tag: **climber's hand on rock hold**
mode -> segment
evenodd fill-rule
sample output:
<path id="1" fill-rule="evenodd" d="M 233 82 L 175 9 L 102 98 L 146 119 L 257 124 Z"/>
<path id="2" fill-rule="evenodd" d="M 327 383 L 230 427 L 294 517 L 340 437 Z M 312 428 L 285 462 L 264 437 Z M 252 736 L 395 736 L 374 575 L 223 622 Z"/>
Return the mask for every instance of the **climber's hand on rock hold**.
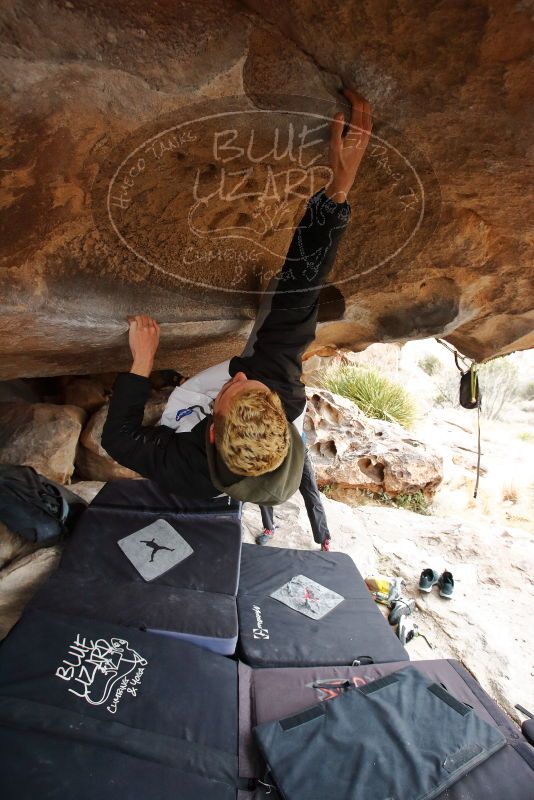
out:
<path id="1" fill-rule="evenodd" d="M 350 100 L 352 108 L 348 130 L 346 136 L 342 136 L 344 125 L 344 112 L 337 112 L 331 124 L 331 132 L 329 148 L 330 164 L 333 174 L 330 184 L 325 188 L 325 192 L 328 197 L 339 203 L 345 201 L 354 181 L 371 135 L 372 125 L 371 106 L 365 98 L 353 89 L 343 89 L 345 96 Z"/>
<path id="2" fill-rule="evenodd" d="M 129 343 L 133 358 L 133 363 L 130 372 L 145 377 L 149 377 L 152 371 L 155 354 L 159 345 L 160 329 L 158 323 L 148 315 L 142 314 L 128 317 L 129 327 Z"/>

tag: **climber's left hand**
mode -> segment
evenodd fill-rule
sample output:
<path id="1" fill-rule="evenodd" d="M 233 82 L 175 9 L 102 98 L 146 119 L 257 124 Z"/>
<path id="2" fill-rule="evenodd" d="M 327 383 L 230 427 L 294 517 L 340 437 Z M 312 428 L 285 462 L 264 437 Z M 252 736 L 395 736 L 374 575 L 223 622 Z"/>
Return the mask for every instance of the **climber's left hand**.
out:
<path id="1" fill-rule="evenodd" d="M 133 358 L 133 363 L 130 372 L 149 378 L 152 371 L 155 355 L 159 344 L 160 330 L 158 323 L 148 315 L 141 314 L 128 317 L 129 327 L 129 343 Z"/>

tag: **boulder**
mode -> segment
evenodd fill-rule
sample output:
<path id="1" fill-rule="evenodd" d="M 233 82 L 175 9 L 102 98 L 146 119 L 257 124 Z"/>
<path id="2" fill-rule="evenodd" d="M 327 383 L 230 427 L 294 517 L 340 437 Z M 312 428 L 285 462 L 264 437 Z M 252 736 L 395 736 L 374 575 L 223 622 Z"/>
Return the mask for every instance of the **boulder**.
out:
<path id="1" fill-rule="evenodd" d="M 40 402 L 43 398 L 37 393 L 31 380 L 17 379 L 9 381 L 0 381 L 0 403 L 21 401 L 31 403 Z"/>
<path id="2" fill-rule="evenodd" d="M 129 368 L 126 315 L 142 311 L 157 317 L 163 333 L 156 366 L 191 374 L 240 352 L 269 273 L 280 267 L 306 198 L 327 181 L 328 116 L 346 106 L 337 89 L 353 85 L 369 99 L 375 116 L 373 134 L 352 194 L 353 218 L 335 260 L 332 301 L 321 318 L 317 347 L 362 349 L 368 344 L 443 335 L 468 355 L 480 359 L 532 346 L 532 259 L 530 249 L 531 176 L 526 168 L 531 153 L 532 19 L 528 0 L 459 0 L 453 3 L 332 3 L 327 0 L 248 0 L 244 2 L 203 0 L 193 3 L 151 3 L 98 1 L 88 4 L 55 0 L 11 0 L 0 9 L 3 44 L 1 82 L 4 195 L 0 331 L 0 377 L 78 374 Z M 289 136 L 305 138 L 303 150 L 289 149 Z"/>
<path id="3" fill-rule="evenodd" d="M 109 401 L 92 415 L 82 433 L 76 459 L 76 471 L 79 476 L 90 481 L 106 481 L 118 478 L 140 478 L 139 474 L 115 462 L 101 446 L 101 440 L 102 430 L 108 413 Z M 173 391 L 169 388 L 169 390 L 153 391 L 146 405 L 143 423 L 145 425 L 155 425 L 159 421 L 169 395 Z"/>
<path id="4" fill-rule="evenodd" d="M 94 377 L 77 377 L 66 381 L 64 389 L 64 400 L 66 404 L 71 404 L 79 407 L 91 414 L 106 403 L 107 395 L 103 382 Z"/>
<path id="5" fill-rule="evenodd" d="M 307 408 L 304 425 L 308 447 L 319 485 L 335 485 L 337 489 L 350 490 L 369 490 L 376 493 L 384 492 L 391 496 L 414 493 L 418 491 L 431 498 L 442 481 L 442 457 L 421 441 L 411 436 L 400 425 L 366 417 L 352 401 L 322 389 L 306 388 Z"/>
<path id="6" fill-rule="evenodd" d="M 85 376 L 91 379 L 97 380 L 103 387 L 106 394 L 107 395 L 111 394 L 113 387 L 115 381 L 117 376 L 117 372 L 101 372 Z"/>
<path id="7" fill-rule="evenodd" d="M 98 493 L 105 484 L 100 481 L 75 481 L 69 487 L 72 492 L 80 497 L 89 504 L 93 501 Z"/>
<path id="8" fill-rule="evenodd" d="M 0 523 L 0 640 L 4 638 L 20 617 L 27 603 L 59 563 L 61 552 L 61 546 L 42 547 L 28 542 L 22 537 L 9 531 L 4 525 Z"/>
<path id="9" fill-rule="evenodd" d="M 0 522 L 0 570 L 4 569 L 9 563 L 19 558 L 27 555 L 39 548 L 40 545 L 31 542 L 18 534 L 11 531 L 4 523 Z"/>
<path id="10" fill-rule="evenodd" d="M 6 464 L 10 463 L 31 466 L 43 475 L 59 483 L 68 483 L 73 473 L 77 444 L 86 416 L 83 410 L 74 406 L 43 403 L 6 402 L 0 404 L 0 463 Z"/>

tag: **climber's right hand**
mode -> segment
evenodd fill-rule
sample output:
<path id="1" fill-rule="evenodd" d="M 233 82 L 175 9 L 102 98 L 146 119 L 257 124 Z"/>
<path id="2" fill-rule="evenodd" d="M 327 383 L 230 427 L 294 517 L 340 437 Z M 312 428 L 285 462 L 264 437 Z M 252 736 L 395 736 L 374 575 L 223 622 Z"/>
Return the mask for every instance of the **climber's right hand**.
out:
<path id="1" fill-rule="evenodd" d="M 159 344 L 160 330 L 158 323 L 148 315 L 139 314 L 127 317 L 129 324 L 129 343 L 133 359 L 133 363 L 130 372 L 148 378 L 152 372 L 155 355 Z"/>

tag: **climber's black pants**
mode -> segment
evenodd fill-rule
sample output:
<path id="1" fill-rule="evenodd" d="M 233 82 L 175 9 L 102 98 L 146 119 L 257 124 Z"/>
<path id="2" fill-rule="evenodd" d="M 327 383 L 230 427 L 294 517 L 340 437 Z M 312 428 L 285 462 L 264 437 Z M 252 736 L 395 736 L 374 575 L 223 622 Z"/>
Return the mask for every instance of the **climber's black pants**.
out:
<path id="1" fill-rule="evenodd" d="M 302 477 L 299 489 L 305 503 L 315 542 L 321 544 L 325 539 L 330 538 L 326 516 L 312 465 L 306 449 L 305 454 Z M 274 521 L 273 506 L 268 506 L 260 505 L 263 527 L 273 531 Z"/>

